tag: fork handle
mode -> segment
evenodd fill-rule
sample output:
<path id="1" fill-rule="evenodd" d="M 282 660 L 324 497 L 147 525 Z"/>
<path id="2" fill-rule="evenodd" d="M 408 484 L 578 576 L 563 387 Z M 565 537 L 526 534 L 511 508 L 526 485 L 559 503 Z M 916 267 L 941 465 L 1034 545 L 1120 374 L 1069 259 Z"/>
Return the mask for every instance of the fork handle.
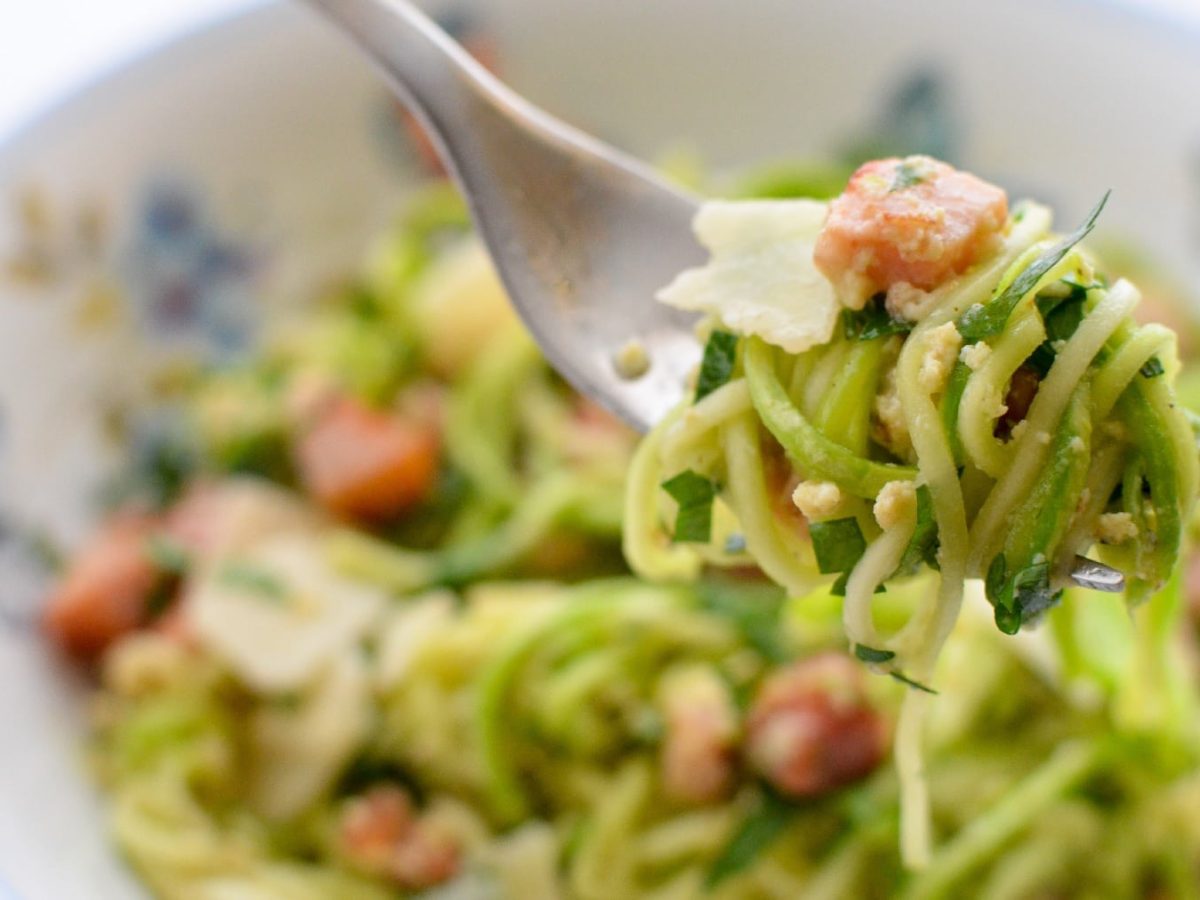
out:
<path id="1" fill-rule="evenodd" d="M 463 190 L 478 230 L 513 303 L 550 362 L 579 390 L 599 399 L 644 430 L 677 402 L 696 352 L 691 316 L 653 303 L 653 293 L 686 266 L 698 264 L 704 257 L 689 228 L 697 200 L 664 183 L 650 168 L 540 110 L 501 83 L 408 0 L 304 0 L 357 43 L 425 125 L 449 172 Z M 613 354 L 635 339 L 663 358 L 648 378 L 622 380 L 612 365 Z"/>
<path id="2" fill-rule="evenodd" d="M 371 60 L 426 128 L 447 165 L 457 172 L 456 157 L 460 148 L 448 146 L 446 136 L 459 134 L 466 123 L 468 109 L 481 102 L 502 103 L 507 89 L 426 15 L 407 0 L 303 0 L 311 7 L 333 22 L 368 54 Z"/>
<path id="3" fill-rule="evenodd" d="M 428 131 L 445 164 L 458 181 L 469 180 L 476 160 L 489 157 L 492 147 L 479 146 L 499 124 L 502 131 L 515 126 L 568 153 L 582 152 L 602 157 L 639 172 L 644 166 L 537 108 L 499 80 L 409 0 L 303 0 L 307 4 L 335 24 L 367 53 L 370 59 Z"/>

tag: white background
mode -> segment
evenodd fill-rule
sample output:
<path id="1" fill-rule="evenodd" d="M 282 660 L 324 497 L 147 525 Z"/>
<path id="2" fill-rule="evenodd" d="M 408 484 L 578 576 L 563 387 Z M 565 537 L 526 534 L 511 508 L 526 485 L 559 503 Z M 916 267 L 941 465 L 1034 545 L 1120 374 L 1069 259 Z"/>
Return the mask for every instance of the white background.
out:
<path id="1" fill-rule="evenodd" d="M 107 70 L 194 27 L 251 6 L 263 0 L 0 0 L 7 10 L 0 14 L 0 141 L 41 112 Z M 1105 3 L 1156 8 L 1157 12 L 1187 16 L 1200 24 L 1200 0 L 1100 0 Z M 994 2 L 990 0 L 963 0 L 967 2 Z"/>
<path id="2" fill-rule="evenodd" d="M 0 0 L 0 140 L 41 112 L 106 71 L 176 35 L 255 4 L 252 0 Z"/>

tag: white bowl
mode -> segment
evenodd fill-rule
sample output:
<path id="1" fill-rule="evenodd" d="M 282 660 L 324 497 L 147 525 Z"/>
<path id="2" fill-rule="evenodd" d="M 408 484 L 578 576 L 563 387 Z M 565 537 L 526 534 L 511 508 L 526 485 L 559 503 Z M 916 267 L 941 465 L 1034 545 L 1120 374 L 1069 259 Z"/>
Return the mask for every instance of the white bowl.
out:
<path id="1" fill-rule="evenodd" d="M 118 72 L 43 119 L 0 153 L 0 198 L 36 191 L 49 221 L 4 207 L 0 215 L 0 508 L 4 521 L 73 541 L 86 528 L 91 491 L 113 454 L 103 440 L 103 410 L 115 400 L 143 395 L 151 378 L 182 355 L 227 354 L 258 321 L 350 268 L 399 201 L 417 169 L 379 82 L 342 42 L 300 9 L 272 4 L 187 38 Z M 1068 0 L 886 2 L 823 0 L 483 0 L 436 7 L 495 39 L 506 79 L 547 108 L 644 156 L 690 144 L 715 168 L 765 159 L 825 157 L 888 126 L 898 95 L 909 95 L 894 129 L 922 134 L 921 122 L 943 126 L 942 145 L 959 162 L 1011 187 L 1050 200 L 1072 225 L 1106 188 L 1114 190 L 1103 228 L 1139 236 L 1181 280 L 1200 286 L 1200 29 L 1142 16 L 1123 6 Z M 69 673 L 43 648 L 33 624 L 40 592 L 37 570 L 12 528 L 0 542 L 0 886 L 27 900 L 138 897 L 138 891 L 106 844 L 101 807 L 82 769 L 80 696 Z M 47 270 L 39 282 L 14 278 L 12 261 Z M 95 286 L 111 280 L 123 301 Z"/>

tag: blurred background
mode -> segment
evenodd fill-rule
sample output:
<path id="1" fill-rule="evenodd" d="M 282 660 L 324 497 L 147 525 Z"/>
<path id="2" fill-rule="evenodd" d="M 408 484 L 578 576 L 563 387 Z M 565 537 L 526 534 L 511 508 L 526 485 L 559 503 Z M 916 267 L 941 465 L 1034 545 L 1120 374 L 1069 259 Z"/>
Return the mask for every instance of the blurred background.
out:
<path id="1" fill-rule="evenodd" d="M 21 124 L 115 65 L 204 23 L 262 4 L 265 0 L 111 0 L 105 3 L 90 3 L 85 0 L 39 0 L 35 3 L 12 3 L 3 18 L 4 27 L 0 29 L 0 141 Z M 1200 0 L 1081 0 L 1092 3 L 1143 8 L 1189 17 L 1200 27 Z M 994 0 L 966 0 L 980 5 Z"/>
<path id="2" fill-rule="evenodd" d="M 20 124 L 112 67 L 176 35 L 182 34 L 204 23 L 259 4 L 253 0 L 117 0 L 96 4 L 85 0 L 39 0 L 33 3 L 10 3 L 3 16 L 4 27 L 0 29 L 0 141 Z"/>

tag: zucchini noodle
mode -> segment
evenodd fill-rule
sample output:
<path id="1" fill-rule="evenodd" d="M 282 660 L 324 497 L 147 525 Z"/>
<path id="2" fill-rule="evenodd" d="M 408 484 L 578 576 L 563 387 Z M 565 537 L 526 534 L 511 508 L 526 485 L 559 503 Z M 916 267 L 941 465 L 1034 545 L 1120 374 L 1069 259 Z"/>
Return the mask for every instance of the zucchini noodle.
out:
<path id="1" fill-rule="evenodd" d="M 1175 336 L 1165 327 L 1151 324 L 1138 329 L 1135 335 L 1122 343 L 1114 353 L 1109 363 L 1097 372 L 1094 379 L 1093 392 L 1094 417 L 1099 421 L 1106 418 L 1121 395 L 1141 368 L 1149 362 L 1151 358 L 1169 348 L 1175 342 Z"/>
<path id="2" fill-rule="evenodd" d="M 509 344 L 502 344 L 476 362 L 470 374 L 457 389 L 447 414 L 447 439 L 451 458 L 470 475 L 486 497 L 500 504 L 512 504 L 520 494 L 520 484 L 514 474 L 510 459 L 517 437 L 516 424 L 508 399 L 540 364 L 536 346 L 524 337 Z"/>
<path id="3" fill-rule="evenodd" d="M 752 404 L 748 386 L 743 378 L 728 383 L 682 413 L 680 420 L 672 428 L 666 429 L 662 454 L 677 458 L 691 445 L 707 437 L 710 432 L 732 418 L 752 410 Z"/>
<path id="4" fill-rule="evenodd" d="M 791 401 L 774 370 L 775 366 L 770 347 L 757 339 L 749 339 L 745 353 L 746 375 L 755 409 L 765 425 L 791 458 L 803 461 L 813 476 L 832 480 L 857 496 L 872 497 L 890 481 L 911 479 L 915 473 L 910 468 L 889 463 L 878 463 L 856 454 L 822 434 Z"/>
<path id="5" fill-rule="evenodd" d="M 626 490 L 623 539 L 624 554 L 632 567 L 652 580 L 690 579 L 698 575 L 702 561 L 698 555 L 685 546 L 672 544 L 669 536 L 660 524 L 659 508 L 661 499 L 657 488 L 662 479 L 662 472 L 658 461 L 659 447 L 667 432 L 667 427 L 683 416 L 683 411 L 671 416 L 638 447 L 630 467 Z"/>
<path id="6" fill-rule="evenodd" d="M 1057 425 L 1076 385 L 1080 383 L 1096 355 L 1138 301 L 1137 291 L 1128 282 L 1118 281 L 1083 320 L 1075 334 L 1059 354 L 1040 388 L 1026 419 L 1027 424 L 1014 446 L 1015 462 L 1001 477 L 979 511 L 971 528 L 970 542 L 972 550 L 967 562 L 968 571 L 977 576 L 982 575 L 986 564 L 984 556 L 995 548 L 998 536 L 1009 520 L 1013 507 L 1028 493 L 1049 448 L 1046 438 L 1058 430 Z"/>
<path id="7" fill-rule="evenodd" d="M 770 511 L 758 429 L 752 417 L 744 415 L 728 423 L 723 430 L 721 447 L 728 464 L 728 489 L 731 505 L 742 512 L 740 522 L 744 533 L 746 548 L 766 573 L 796 594 L 803 594 L 815 584 L 811 571 L 811 551 L 796 535 L 781 527 Z"/>
<path id="8" fill-rule="evenodd" d="M 1011 463 L 1017 448 L 996 438 L 994 432 L 998 409 L 1002 407 L 1006 389 L 1016 371 L 1045 339 L 1045 331 L 1040 318 L 1035 314 L 1021 316 L 1016 323 L 1002 335 L 981 366 L 967 382 L 960 399 L 958 429 L 962 444 L 974 465 L 992 478 L 999 478 Z"/>
<path id="9" fill-rule="evenodd" d="M 889 644 L 880 637 L 874 622 L 871 607 L 871 601 L 877 588 L 885 582 L 896 570 L 912 535 L 916 523 L 910 518 L 907 527 L 902 525 L 887 531 L 866 550 L 861 561 L 854 569 L 846 585 L 843 617 L 847 637 L 854 644 L 872 647 L 885 647 Z"/>

